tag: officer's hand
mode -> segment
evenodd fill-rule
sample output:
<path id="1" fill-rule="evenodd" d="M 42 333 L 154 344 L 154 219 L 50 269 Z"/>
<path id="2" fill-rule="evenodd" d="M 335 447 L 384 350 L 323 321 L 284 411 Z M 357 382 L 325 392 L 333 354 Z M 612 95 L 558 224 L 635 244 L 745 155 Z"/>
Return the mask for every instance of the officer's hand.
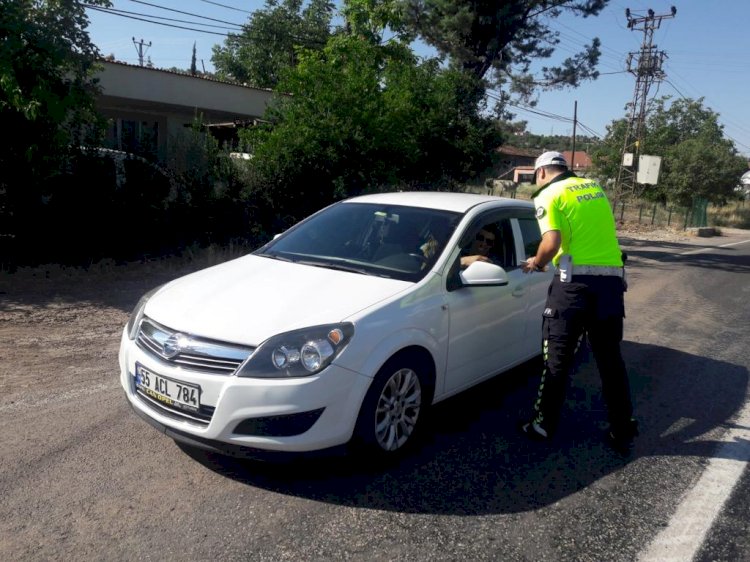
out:
<path id="1" fill-rule="evenodd" d="M 535 257 L 529 257 L 522 265 L 522 269 L 523 273 L 531 273 L 537 271 L 537 272 L 542 271 L 547 271 L 548 267 L 546 266 L 540 269 L 537 266 Z"/>

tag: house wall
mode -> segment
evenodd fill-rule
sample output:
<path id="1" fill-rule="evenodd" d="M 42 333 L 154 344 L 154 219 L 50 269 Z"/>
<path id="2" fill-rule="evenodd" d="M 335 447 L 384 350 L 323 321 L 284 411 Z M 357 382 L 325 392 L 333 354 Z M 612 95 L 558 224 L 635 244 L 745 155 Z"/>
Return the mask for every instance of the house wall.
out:
<path id="1" fill-rule="evenodd" d="M 494 169 L 494 174 L 496 178 L 504 180 L 509 180 L 517 182 L 525 180 L 525 178 L 520 178 L 517 171 L 518 168 L 529 167 L 533 170 L 533 166 L 537 155 L 530 151 L 513 147 L 504 147 L 497 148 L 498 157 Z"/>
<path id="2" fill-rule="evenodd" d="M 152 104 L 156 106 L 169 105 L 199 110 L 208 116 L 215 116 L 220 120 L 230 116 L 246 118 L 261 117 L 272 95 L 271 91 L 163 70 L 103 61 L 104 70 L 98 75 L 104 96 L 112 96 Z"/>
<path id="3" fill-rule="evenodd" d="M 196 118 L 200 118 L 203 124 L 223 123 L 262 117 L 272 96 L 271 91 L 158 69 L 102 60 L 103 70 L 96 76 L 103 91 L 97 101 L 98 109 L 108 119 L 107 148 L 152 154 L 162 161 L 166 159 L 171 149 L 179 145 L 179 139 L 193 123 Z"/>

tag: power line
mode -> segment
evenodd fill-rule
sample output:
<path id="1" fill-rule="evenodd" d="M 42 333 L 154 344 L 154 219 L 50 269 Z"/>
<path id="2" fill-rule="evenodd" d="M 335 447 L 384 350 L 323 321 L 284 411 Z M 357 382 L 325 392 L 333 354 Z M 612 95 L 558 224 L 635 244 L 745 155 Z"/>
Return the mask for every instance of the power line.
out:
<path id="1" fill-rule="evenodd" d="M 683 100 L 687 101 L 689 99 L 684 95 L 683 95 L 681 91 L 669 80 L 665 78 L 664 81 L 668 84 L 680 95 Z"/>
<path id="2" fill-rule="evenodd" d="M 566 25 L 559 21 L 556 21 L 554 25 L 558 25 L 585 39 L 589 40 L 593 40 L 593 38 L 588 36 L 573 28 Z M 604 45 L 601 46 L 603 50 L 611 51 L 611 53 L 619 58 L 625 56 L 625 53 L 622 53 Z"/>
<path id="3" fill-rule="evenodd" d="M 508 103 L 507 105 L 514 108 L 518 109 L 553 120 L 569 123 L 574 121 L 570 118 L 546 112 L 537 110 L 531 108 Z"/>
<path id="4" fill-rule="evenodd" d="M 204 30 L 158 22 L 151 20 L 137 17 L 114 13 L 98 7 L 92 6 L 88 6 L 88 8 L 96 11 L 130 19 L 136 20 L 172 28 L 181 29 L 224 37 L 228 37 L 230 35 L 221 33 Z"/>
<path id="5" fill-rule="evenodd" d="M 578 125 L 587 132 L 593 136 L 599 139 L 605 138 L 604 137 L 604 136 L 582 123 L 582 122 L 578 121 Z"/>
<path id="6" fill-rule="evenodd" d="M 568 123 L 573 123 L 575 119 L 561 115 L 527 106 L 505 102 L 510 107 L 531 113 L 552 120 Z M 576 123 L 589 133 L 594 136 L 601 139 L 603 136 L 584 124 L 580 120 L 575 120 Z M 503 101 L 501 97 L 493 92 L 488 91 L 487 96 L 497 101 Z"/>
<path id="7" fill-rule="evenodd" d="M 508 102 L 504 102 L 507 106 L 519 109 L 550 119 L 565 122 L 573 122 L 571 118 L 527 106 L 519 105 Z M 487 96 L 497 101 L 504 101 L 501 97 L 493 92 L 488 91 Z"/>
<path id="8" fill-rule="evenodd" d="M 734 58 L 726 56 L 719 58 L 700 52 L 672 51 L 671 55 L 690 55 L 690 67 L 704 66 L 707 72 L 720 72 L 724 74 L 731 72 L 743 73 L 748 69 L 746 58 L 739 56 Z M 620 52 L 610 48 L 603 43 L 601 47 L 602 55 L 602 66 L 611 68 L 611 61 L 624 55 Z M 572 33 L 589 41 L 593 38 L 557 20 L 554 25 L 564 28 Z M 673 70 L 677 64 L 674 59 L 670 57 L 669 68 L 669 73 L 678 77 L 681 76 Z M 667 82 L 684 100 L 686 97 L 673 82 Z M 613 74 L 622 74 L 629 71 L 624 70 L 615 72 L 600 72 L 599 77 Z M 571 39 L 571 35 L 559 32 L 561 38 L 565 39 L 565 43 L 576 40 Z M 728 121 L 727 125 L 743 129 L 734 123 Z M 731 139 L 739 145 L 747 146 L 737 140 Z M 689 82 L 682 80 L 690 87 Z M 603 59 L 609 58 L 609 63 Z M 705 62 L 699 62 L 702 57 Z M 623 30 L 626 26 L 620 26 Z M 572 49 L 561 49 L 570 51 Z"/>
<path id="9" fill-rule="evenodd" d="M 111 8 L 100 7 L 89 4 L 82 4 L 86 7 L 96 9 L 110 13 L 114 15 L 129 15 L 146 17 L 161 20 L 182 23 L 184 23 L 229 30 L 234 30 L 233 28 L 229 28 L 222 26 L 178 19 L 152 15 L 153 14 L 146 14 Z M 242 27 L 236 24 L 238 28 Z"/>
<path id="10" fill-rule="evenodd" d="M 200 1 L 222 7 L 232 10 L 247 14 L 252 15 L 252 12 L 250 12 L 234 7 L 226 5 L 211 1 L 212 0 L 200 0 Z"/>
<path id="11" fill-rule="evenodd" d="M 629 72 L 626 70 L 615 70 L 623 67 L 625 55 L 611 49 L 618 57 L 604 53 L 602 58 L 609 57 L 610 60 L 600 62 L 599 66 L 613 70 L 610 72 L 598 72 L 598 76 L 618 74 Z M 558 31 L 555 32 L 561 37 L 554 45 L 555 50 L 563 53 L 578 54 L 580 47 L 580 42 L 568 35 Z M 538 78 L 532 76 L 532 83 L 537 86 L 544 88 L 549 88 L 561 83 L 561 79 L 549 81 Z M 577 33 L 586 39 L 592 39 L 582 34 Z"/>
<path id="12" fill-rule="evenodd" d="M 145 6 L 150 6 L 153 8 L 157 8 L 178 14 L 182 14 L 188 16 L 192 16 L 195 18 L 200 18 L 205 20 L 214 21 L 220 23 L 227 23 L 230 25 L 241 25 L 230 21 L 219 20 L 198 14 L 193 14 L 189 12 L 184 12 L 181 10 L 176 10 L 173 8 L 168 8 L 164 6 L 159 6 L 159 4 L 152 4 L 149 2 L 145 2 L 142 0 L 130 0 L 130 2 L 134 2 L 137 4 L 142 4 Z"/>
<path id="13" fill-rule="evenodd" d="M 174 9 L 143 1 L 144 0 L 128 0 L 132 2 L 149 6 L 168 11 L 199 18 L 217 22 L 222 23 L 233 25 L 241 25 L 234 22 L 230 22 L 192 13 Z"/>
<path id="14" fill-rule="evenodd" d="M 736 144 L 744 147 L 750 149 L 750 146 L 747 145 L 737 140 L 724 131 L 723 132 L 724 135 Z M 690 100 L 681 93 L 679 89 L 671 82 L 665 79 L 664 81 L 669 85 L 681 96 L 683 100 L 688 101 Z"/>
<path id="15" fill-rule="evenodd" d="M 731 127 L 736 129 L 742 133 L 746 134 L 750 133 L 750 129 L 747 128 L 733 121 L 729 121 L 725 118 L 721 118 L 725 126 Z M 679 74 L 671 70 L 670 73 L 681 79 L 685 84 L 689 88 L 697 93 L 697 97 L 699 97 L 706 98 L 700 94 L 697 89 L 692 86 L 686 79 Z M 750 149 L 750 146 L 735 139 L 724 131 L 725 136 L 731 140 L 736 144 Z M 673 82 L 667 82 L 682 98 L 686 100 L 688 99 L 676 86 Z"/>

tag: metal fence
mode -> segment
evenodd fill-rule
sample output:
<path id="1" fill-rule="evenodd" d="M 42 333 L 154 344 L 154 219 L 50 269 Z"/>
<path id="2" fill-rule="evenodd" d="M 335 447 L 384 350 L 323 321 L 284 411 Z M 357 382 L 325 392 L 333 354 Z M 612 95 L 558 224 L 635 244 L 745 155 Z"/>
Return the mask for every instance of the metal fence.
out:
<path id="1" fill-rule="evenodd" d="M 614 201 L 612 194 L 608 194 L 616 220 L 621 223 L 639 224 L 647 226 L 683 229 L 712 226 L 727 226 L 741 228 L 750 228 L 750 210 L 745 201 L 731 202 L 723 206 L 709 203 L 706 199 L 696 198 L 691 206 L 687 207 L 672 205 L 667 205 L 634 199 Z M 470 192 L 529 200 L 536 186 L 495 180 L 480 186 L 466 186 L 465 191 Z"/>
<path id="2" fill-rule="evenodd" d="M 691 207 L 668 206 L 656 203 L 644 202 L 617 202 L 613 204 L 613 212 L 617 220 L 622 223 L 635 223 L 653 226 L 681 228 L 704 227 L 708 224 L 708 201 L 704 199 L 696 199 Z"/>

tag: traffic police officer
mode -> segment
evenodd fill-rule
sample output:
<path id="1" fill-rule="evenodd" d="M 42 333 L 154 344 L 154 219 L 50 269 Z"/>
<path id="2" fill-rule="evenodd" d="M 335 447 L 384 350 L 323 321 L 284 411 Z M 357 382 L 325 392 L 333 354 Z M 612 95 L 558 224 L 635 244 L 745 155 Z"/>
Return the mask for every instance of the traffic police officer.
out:
<path id="1" fill-rule="evenodd" d="M 603 396 L 607 406 L 609 423 L 608 440 L 618 450 L 627 449 L 638 432 L 637 423 L 632 417 L 632 405 L 628 377 L 620 349 L 623 332 L 624 304 L 624 278 L 623 257 L 617 240 L 614 217 L 605 193 L 595 181 L 577 176 L 569 170 L 564 156 L 558 152 L 544 152 L 535 162 L 536 183 L 539 188 L 533 195 L 537 219 L 543 236 L 535 256 L 529 258 L 523 265 L 524 274 L 544 270 L 551 261 L 557 268 L 551 283 L 543 316 L 543 350 L 544 368 L 532 419 L 519 425 L 523 434 L 535 440 L 544 440 L 551 437 L 557 427 L 579 338 L 586 331 L 602 381 Z"/>

